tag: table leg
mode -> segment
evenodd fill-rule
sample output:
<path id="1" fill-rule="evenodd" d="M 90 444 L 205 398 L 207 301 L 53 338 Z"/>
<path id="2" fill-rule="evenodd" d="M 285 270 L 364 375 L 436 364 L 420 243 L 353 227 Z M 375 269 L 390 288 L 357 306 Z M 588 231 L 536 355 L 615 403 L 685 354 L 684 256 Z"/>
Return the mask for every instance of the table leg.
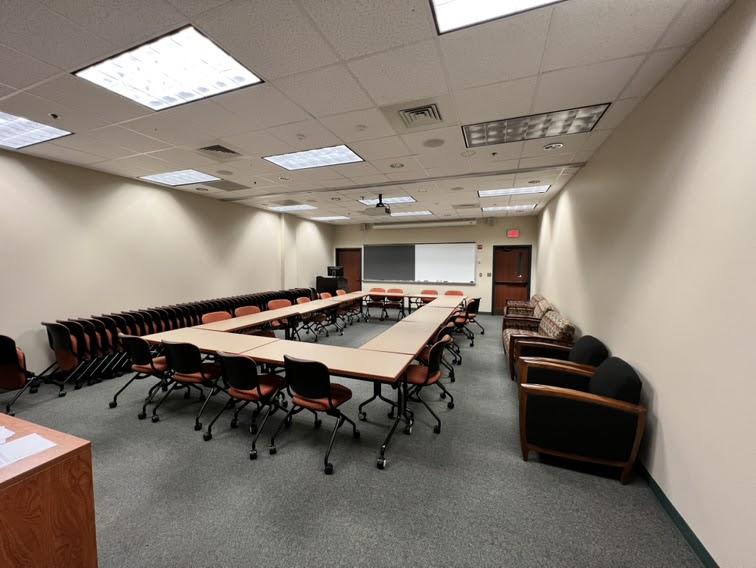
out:
<path id="1" fill-rule="evenodd" d="M 386 438 L 380 448 L 377 464 L 378 469 L 385 469 L 387 462 L 386 452 L 390 442 L 398 425 L 401 420 L 406 420 L 408 427 L 411 427 L 410 419 L 407 415 L 406 399 L 407 395 L 407 384 L 405 380 L 402 380 L 397 387 L 397 403 L 398 409 L 396 417 Z"/>

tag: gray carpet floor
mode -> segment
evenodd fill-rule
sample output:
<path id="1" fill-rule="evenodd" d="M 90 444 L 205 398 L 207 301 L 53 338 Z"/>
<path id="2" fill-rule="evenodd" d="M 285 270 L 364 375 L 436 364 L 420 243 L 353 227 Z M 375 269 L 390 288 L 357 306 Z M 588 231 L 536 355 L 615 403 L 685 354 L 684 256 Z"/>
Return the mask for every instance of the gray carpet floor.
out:
<path id="1" fill-rule="evenodd" d="M 43 386 L 37 394 L 22 397 L 15 408 L 18 416 L 92 441 L 100 566 L 107 567 L 366 566 L 678 567 L 701 566 L 644 481 L 637 479 L 625 487 L 609 476 L 543 463 L 531 454 L 531 462 L 523 462 L 519 451 L 516 387 L 508 378 L 499 337 L 500 317 L 481 316 L 488 333 L 477 337 L 474 349 L 461 339 L 465 359 L 451 388 L 457 405 L 450 411 L 434 392 L 426 394 L 444 423 L 440 435 L 433 434 L 430 415 L 418 407 L 412 436 L 398 432 L 389 451 L 388 466 L 383 472 L 376 468 L 377 451 L 390 423 L 386 404 L 375 402 L 368 407 L 368 422 L 358 422 L 362 436 L 355 441 L 348 426 L 340 430 L 332 456 L 334 476 L 323 475 L 322 460 L 333 419 L 325 416 L 323 428 L 314 430 L 311 415 L 299 414 L 277 442 L 278 454 L 268 456 L 265 436 L 257 462 L 247 459 L 251 436 L 246 428 L 230 429 L 228 417 L 217 422 L 213 440 L 205 442 L 191 424 L 199 403 L 177 396 L 161 407 L 161 422 L 139 421 L 136 417 L 150 382 L 135 382 L 120 398 L 118 407 L 110 410 L 107 403 L 126 377 L 110 380 L 57 398 L 53 387 Z M 331 344 L 359 346 L 391 324 L 372 322 L 350 326 L 344 335 L 322 340 Z M 343 410 L 356 420 L 357 405 L 372 394 L 371 384 L 340 378 L 355 394 Z M 219 408 L 219 399 L 208 411 Z"/>

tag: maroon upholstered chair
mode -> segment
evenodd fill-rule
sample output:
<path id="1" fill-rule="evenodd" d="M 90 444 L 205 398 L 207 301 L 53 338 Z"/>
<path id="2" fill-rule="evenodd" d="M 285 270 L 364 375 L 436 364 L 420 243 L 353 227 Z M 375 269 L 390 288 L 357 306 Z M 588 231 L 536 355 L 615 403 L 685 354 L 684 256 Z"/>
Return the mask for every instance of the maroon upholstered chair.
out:
<path id="1" fill-rule="evenodd" d="M 405 316 L 403 290 L 399 288 L 391 288 L 387 290 L 386 301 L 384 302 L 382 315 L 384 315 L 387 319 L 388 315 L 387 309 L 398 309 L 397 320 Z"/>
<path id="2" fill-rule="evenodd" d="M 5 412 L 13 417 L 12 406 L 27 389 L 31 389 L 31 392 L 36 392 L 37 384 L 36 376 L 27 370 L 26 365 L 26 358 L 24 352 L 18 347 L 12 338 L 5 336 L 0 336 L 0 389 L 8 391 L 17 391 L 14 397 L 6 405 Z"/>
<path id="3" fill-rule="evenodd" d="M 146 418 L 146 408 L 160 387 L 167 385 L 167 362 L 165 356 L 153 357 L 149 343 L 140 337 L 121 334 L 120 341 L 129 357 L 131 362 L 131 370 L 135 373 L 129 381 L 115 393 L 113 399 L 109 404 L 110 409 L 117 407 L 117 397 L 136 380 L 140 380 L 149 377 L 156 377 L 159 381 L 150 388 L 147 398 L 138 416 L 139 420 Z"/>
<path id="4" fill-rule="evenodd" d="M 203 314 L 201 320 L 203 324 L 207 324 L 219 321 L 227 320 L 232 318 L 231 312 L 223 311 L 216 311 Z"/>
<path id="5" fill-rule="evenodd" d="M 405 377 L 407 382 L 410 387 L 410 394 L 423 404 L 426 408 L 436 420 L 436 426 L 434 426 L 434 432 L 438 434 L 441 430 L 441 423 L 440 419 L 427 403 L 420 395 L 421 390 L 427 386 L 436 385 L 442 390 L 444 395 L 450 398 L 447 404 L 448 408 L 454 408 L 454 400 L 452 395 L 440 381 L 442 377 L 441 367 L 441 358 L 446 347 L 451 341 L 451 337 L 446 336 L 431 347 L 428 356 L 427 364 L 413 364 L 407 367 L 405 371 Z M 412 424 L 414 419 L 405 428 L 405 433 L 411 433 Z"/>
<path id="6" fill-rule="evenodd" d="M 383 307 L 386 299 L 385 290 L 384 288 L 375 287 L 370 289 L 369 294 L 366 298 L 366 312 L 368 319 L 370 316 L 370 308 L 377 308 L 381 310 L 380 320 L 383 320 Z"/>
<path id="7" fill-rule="evenodd" d="M 315 428 L 319 427 L 321 423 L 318 417 L 317 412 L 323 412 L 336 418 L 329 445 L 324 458 L 324 474 L 333 474 L 333 466 L 328 460 L 338 430 L 346 420 L 353 426 L 353 438 L 358 439 L 360 435 L 355 423 L 340 411 L 339 407 L 352 398 L 352 391 L 345 386 L 335 383 L 331 383 L 329 370 L 323 363 L 284 356 L 284 360 L 286 383 L 292 393 L 292 407 L 271 438 L 269 452 L 272 455 L 276 453 L 275 439 L 285 424 L 290 424 L 292 415 L 307 409 L 315 415 Z"/>
<path id="8" fill-rule="evenodd" d="M 288 307 L 292 305 L 291 301 L 287 299 L 276 299 L 270 300 L 267 304 L 267 310 L 274 310 L 283 308 Z M 287 320 L 285 319 L 271 321 L 270 325 L 273 330 L 285 328 L 288 324 Z"/>
<path id="9" fill-rule="evenodd" d="M 240 317 L 246 315 L 250 315 L 262 312 L 260 308 L 256 306 L 242 306 L 235 309 L 234 313 L 235 317 Z"/>

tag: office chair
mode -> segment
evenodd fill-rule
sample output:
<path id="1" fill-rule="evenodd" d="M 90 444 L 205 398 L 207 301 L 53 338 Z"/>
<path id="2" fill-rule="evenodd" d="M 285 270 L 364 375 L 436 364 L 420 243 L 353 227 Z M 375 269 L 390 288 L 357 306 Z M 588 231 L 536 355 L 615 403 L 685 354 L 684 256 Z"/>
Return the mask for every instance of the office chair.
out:
<path id="1" fill-rule="evenodd" d="M 386 290 L 383 288 L 376 288 L 378 287 L 369 289 L 369 294 L 366 298 L 366 317 L 370 319 L 370 307 L 381 309 L 379 320 L 383 321 L 383 308 L 386 297 L 385 294 Z"/>
<path id="2" fill-rule="evenodd" d="M 16 416 L 11 407 L 27 389 L 32 393 L 37 392 L 40 378 L 54 366 L 54 364 L 49 367 L 38 376 L 27 370 L 25 353 L 16 344 L 12 338 L 0 334 L 0 389 L 8 391 L 17 391 L 13 398 L 5 405 L 5 413 L 11 416 Z"/>
<path id="3" fill-rule="evenodd" d="M 322 332 L 327 338 L 330 334 L 324 324 L 328 320 L 325 314 L 318 312 L 313 312 L 311 313 L 302 315 L 302 320 L 301 329 L 305 330 L 308 335 L 311 331 L 314 337 L 314 341 L 318 342 L 318 334 Z M 296 299 L 297 304 L 305 304 L 311 302 L 310 298 L 306 296 L 301 296 Z"/>
<path id="4" fill-rule="evenodd" d="M 246 306 L 242 306 L 235 309 L 234 314 L 235 317 L 240 317 L 246 315 L 250 315 L 260 313 L 261 309 L 257 306 L 253 305 Z"/>
<path id="5" fill-rule="evenodd" d="M 345 386 L 335 383 L 331 383 L 329 370 L 323 363 L 298 359 L 284 355 L 284 362 L 286 382 L 288 387 L 292 393 L 292 405 L 286 416 L 281 422 L 271 438 L 269 452 L 273 456 L 276 452 L 275 440 L 284 425 L 290 424 L 293 415 L 307 409 L 315 414 L 315 428 L 319 427 L 321 423 L 316 412 L 324 412 L 328 415 L 337 418 L 335 423 L 324 459 L 324 474 L 332 474 L 334 470 L 333 465 L 328 461 L 335 439 L 336 433 L 346 420 L 353 426 L 353 438 L 358 439 L 360 435 L 355 423 L 340 411 L 339 407 L 352 398 L 352 391 Z"/>
<path id="6" fill-rule="evenodd" d="M 201 352 L 195 345 L 188 343 L 163 342 L 167 365 L 171 374 L 172 384 L 166 393 L 152 410 L 152 423 L 160 420 L 157 411 L 162 404 L 170 395 L 176 387 L 186 388 L 185 399 L 190 397 L 190 387 L 200 391 L 200 400 L 204 403 L 195 418 L 194 430 L 198 431 L 202 429 L 201 416 L 211 396 L 224 389 L 218 384 L 221 374 L 220 366 L 216 363 L 208 362 L 203 362 Z M 203 387 L 209 390 L 207 397 L 202 389 Z"/>
<path id="7" fill-rule="evenodd" d="M 253 460 L 257 458 L 256 443 L 270 416 L 277 410 L 284 410 L 288 403 L 284 400 L 280 402 L 276 399 L 282 394 L 284 383 L 281 377 L 271 373 L 260 375 L 254 360 L 250 357 L 217 352 L 216 358 L 221 367 L 223 380 L 227 388 L 227 393 L 230 398 L 230 404 L 221 409 L 211 422 L 203 438 L 207 440 L 212 438 L 212 427 L 215 422 L 226 409 L 235 408 L 231 427 L 236 428 L 238 424 L 238 415 L 249 403 L 254 403 L 256 408 L 250 426 L 250 432 L 255 434 L 249 456 Z M 263 407 L 267 407 L 267 411 L 258 429 L 255 419 Z"/>
<path id="8" fill-rule="evenodd" d="M 455 330 L 464 334 L 470 341 L 470 346 L 474 347 L 474 333 L 469 329 L 468 324 L 474 322 L 479 308 L 480 298 L 475 298 L 469 302 L 465 308 L 464 312 L 453 319 L 453 322 L 455 326 Z"/>
<path id="9" fill-rule="evenodd" d="M 430 348 L 427 364 L 410 364 L 405 371 L 405 378 L 410 388 L 409 395 L 408 400 L 416 400 L 423 404 L 437 422 L 433 429 L 436 434 L 441 433 L 441 420 L 420 395 L 421 390 L 426 386 L 437 385 L 450 400 L 447 404 L 447 408 L 454 409 L 454 403 L 452 395 L 440 381 L 442 374 L 440 367 L 440 362 L 445 348 L 451 341 L 451 337 L 444 337 Z M 405 433 L 411 434 L 413 421 L 412 418 L 405 428 Z"/>
<path id="10" fill-rule="evenodd" d="M 513 342 L 513 358 L 517 363 L 521 357 L 534 357 L 543 358 L 554 361 L 564 361 L 590 367 L 596 367 L 605 361 L 609 356 L 608 349 L 603 342 L 590 335 L 586 335 L 579 338 L 572 346 L 542 341 L 536 338 L 530 340 L 526 338 Z M 539 382 L 540 375 L 550 373 L 551 371 L 538 368 L 530 371 L 531 382 Z M 515 379 L 519 379 L 519 362 L 515 366 Z"/>
<path id="11" fill-rule="evenodd" d="M 274 299 L 268 301 L 267 306 L 267 310 L 274 310 L 283 308 L 288 307 L 292 305 L 291 301 L 287 299 Z M 274 320 L 268 323 L 274 331 L 280 329 L 286 328 L 288 324 L 287 320 L 284 318 L 280 320 Z"/>
<path id="12" fill-rule="evenodd" d="M 389 288 L 387 293 L 383 307 L 382 316 L 382 320 L 384 313 L 386 318 L 388 318 L 388 313 L 387 309 L 394 309 L 398 310 L 397 317 L 397 321 L 405 316 L 403 290 L 398 288 Z M 400 295 L 391 295 L 395 293 Z"/>
<path id="13" fill-rule="evenodd" d="M 219 321 L 227 320 L 232 318 L 231 312 L 226 311 L 215 311 L 213 312 L 209 312 L 202 315 L 201 320 L 202 324 L 207 324 Z"/>
<path id="14" fill-rule="evenodd" d="M 92 364 L 93 360 L 84 346 L 85 341 L 82 336 L 78 337 L 72 333 L 67 326 L 57 322 L 43 322 L 47 332 L 49 344 L 55 355 L 56 368 L 66 374 L 60 382 L 52 382 L 59 387 L 58 397 L 66 396 L 65 385 L 69 382 L 73 382 L 80 387 L 79 380 L 86 375 L 87 371 Z"/>
<path id="15" fill-rule="evenodd" d="M 131 362 L 131 369 L 135 374 L 115 393 L 113 400 L 109 402 L 109 408 L 117 407 L 117 397 L 136 380 L 140 380 L 152 376 L 160 381 L 151 387 L 146 401 L 137 417 L 141 420 L 146 418 L 146 407 L 152 400 L 158 389 L 167 385 L 167 362 L 165 356 L 154 357 L 148 342 L 138 336 L 121 335 L 120 340 Z"/>
<path id="16" fill-rule="evenodd" d="M 434 300 L 427 298 L 410 298 L 409 303 L 417 308 L 421 307 L 429 303 Z M 438 296 L 438 291 L 434 289 L 425 289 L 420 292 L 421 295 L 431 295 Z"/>

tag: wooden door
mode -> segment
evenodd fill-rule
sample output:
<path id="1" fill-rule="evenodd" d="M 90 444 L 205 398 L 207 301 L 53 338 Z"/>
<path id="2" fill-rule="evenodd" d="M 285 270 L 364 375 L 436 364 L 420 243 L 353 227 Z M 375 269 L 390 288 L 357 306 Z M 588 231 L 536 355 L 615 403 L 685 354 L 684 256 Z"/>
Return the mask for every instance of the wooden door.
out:
<path id="1" fill-rule="evenodd" d="M 362 251 L 359 247 L 352 249 L 336 249 L 336 265 L 344 266 L 344 277 L 347 281 L 348 290 L 349 292 L 362 290 Z"/>
<path id="2" fill-rule="evenodd" d="M 494 246 L 493 271 L 493 298 L 492 305 L 494 314 L 504 314 L 507 300 L 526 300 L 530 298 L 531 254 L 531 246 Z"/>

